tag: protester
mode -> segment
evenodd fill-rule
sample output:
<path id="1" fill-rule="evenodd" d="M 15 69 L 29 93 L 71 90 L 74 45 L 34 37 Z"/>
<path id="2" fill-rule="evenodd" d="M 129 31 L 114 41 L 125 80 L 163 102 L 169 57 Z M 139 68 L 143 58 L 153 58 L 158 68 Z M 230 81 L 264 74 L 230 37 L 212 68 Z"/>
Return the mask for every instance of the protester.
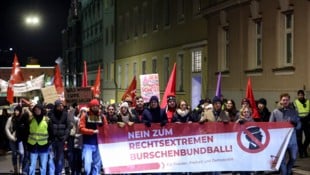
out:
<path id="1" fill-rule="evenodd" d="M 298 114 L 296 110 L 290 106 L 290 97 L 288 93 L 284 93 L 280 95 L 279 107 L 272 111 L 270 118 L 270 122 L 284 122 L 286 121 L 291 123 L 294 127 L 295 128 L 293 132 L 287 147 L 288 156 L 288 160 L 287 160 L 285 155 L 280 166 L 280 170 L 281 174 L 286 175 L 291 175 L 292 173 L 292 169 L 296 160 L 297 156 L 298 148 L 296 134 L 296 130 L 300 129 L 301 127 L 300 118 L 299 120 Z"/>
<path id="2" fill-rule="evenodd" d="M 211 110 L 206 110 L 201 117 L 199 123 L 210 122 L 222 122 L 225 124 L 229 122 L 229 119 L 228 112 L 222 110 L 222 102 L 220 98 L 221 97 L 216 96 L 212 99 L 213 109 Z M 222 173 L 218 172 L 209 172 L 206 174 L 211 175 L 219 175 Z"/>
<path id="3" fill-rule="evenodd" d="M 136 96 L 136 105 L 134 109 L 132 109 L 132 114 L 135 115 L 135 123 L 143 123 L 143 118 L 142 120 L 143 116 L 142 115 L 144 110 L 145 110 L 143 97 L 141 96 Z"/>
<path id="4" fill-rule="evenodd" d="M 22 141 L 21 132 L 25 132 L 20 130 L 21 120 L 22 110 L 21 106 L 16 106 L 14 109 L 12 116 L 8 118 L 6 125 L 5 130 L 8 137 L 10 146 L 12 153 L 12 161 L 13 169 L 14 169 L 13 173 L 16 174 L 22 173 L 22 165 L 24 154 L 24 150 Z"/>
<path id="5" fill-rule="evenodd" d="M 107 117 L 108 124 L 113 124 L 117 123 L 117 118 L 118 120 L 117 115 L 117 111 L 115 105 L 116 104 L 110 104 L 107 106 L 106 119 Z"/>
<path id="6" fill-rule="evenodd" d="M 168 120 L 167 117 L 165 110 L 160 108 L 159 101 L 158 97 L 156 96 L 152 96 L 149 101 L 149 108 L 148 108 L 144 110 L 142 115 L 143 117 L 143 122 L 147 127 L 151 127 L 152 123 L 160 123 L 161 126 L 165 126 Z"/>
<path id="7" fill-rule="evenodd" d="M 268 108 L 267 107 L 267 103 L 266 99 L 262 98 L 260 98 L 257 102 L 257 106 L 260 118 L 260 121 L 263 122 L 268 122 L 270 117 L 270 112 Z"/>
<path id="8" fill-rule="evenodd" d="M 79 131 L 79 120 L 81 115 L 87 115 L 88 108 L 86 107 L 82 107 L 78 112 L 78 114 L 75 113 L 74 118 L 72 122 L 72 128 L 69 134 L 73 136 L 73 140 L 69 139 L 71 141 L 67 142 L 69 143 L 70 150 L 69 151 L 69 163 L 71 171 L 71 175 L 80 175 L 82 172 L 82 142 L 83 144 L 82 136 Z"/>
<path id="9" fill-rule="evenodd" d="M 191 111 L 186 100 L 182 99 L 181 99 L 178 104 L 177 107 L 176 112 L 174 114 L 174 118 L 176 123 L 190 123 L 192 122 L 192 118 Z"/>
<path id="10" fill-rule="evenodd" d="M 28 150 L 30 154 L 30 160 L 29 175 L 35 175 L 37 160 L 38 156 L 40 159 L 40 174 L 42 175 L 46 175 L 46 170 L 48 158 L 48 153 L 49 143 L 52 135 L 52 130 L 49 119 L 44 113 L 44 109 L 42 105 L 38 104 L 36 105 L 35 105 L 32 111 L 32 116 L 30 120 L 29 128 L 28 145 Z"/>
<path id="11" fill-rule="evenodd" d="M 88 108 L 89 106 L 89 110 L 88 114 L 84 113 L 81 114 L 81 116 L 79 126 L 80 133 L 83 135 L 83 140 L 82 157 L 84 168 L 85 173 L 86 175 L 95 174 L 100 174 L 101 166 L 101 160 L 99 152 L 98 144 L 97 135 L 99 132 L 98 128 L 103 126 L 104 124 L 108 124 L 107 121 L 103 115 L 100 115 L 99 107 L 100 105 L 98 100 L 96 99 L 92 99 L 89 103 Z"/>
<path id="12" fill-rule="evenodd" d="M 229 122 L 229 117 L 227 112 L 223 110 L 222 109 L 222 102 L 220 98 L 216 96 L 215 96 L 212 101 L 213 106 L 213 110 L 209 110 L 205 111 L 201 117 L 200 121 L 199 121 L 200 123 L 207 122 L 223 122 L 225 123 Z"/>
<path id="13" fill-rule="evenodd" d="M 309 100 L 305 98 L 305 94 L 303 90 L 299 90 L 297 93 L 298 97 L 294 102 L 295 109 L 297 110 L 301 123 L 301 129 L 299 130 L 297 130 L 297 141 L 299 153 L 299 158 L 308 157 L 308 154 L 307 149 L 309 145 L 310 141 L 310 115 L 309 117 L 310 111 L 310 102 Z M 304 140 L 303 137 L 303 133 L 304 135 Z"/>
<path id="14" fill-rule="evenodd" d="M 8 138 L 5 133 L 5 128 L 7 121 L 10 116 L 8 112 L 7 108 L 3 108 L 5 109 L 2 109 L 2 113 L 0 117 L 0 151 L 2 151 L 4 155 L 7 151 L 9 151 L 10 147 L 9 149 L 9 142 Z"/>
<path id="15" fill-rule="evenodd" d="M 176 102 L 176 98 L 175 95 L 170 94 L 170 95 L 167 96 L 167 105 L 165 109 L 168 121 L 168 123 L 176 122 L 175 121 L 174 114 L 175 114 L 177 106 Z"/>
<path id="16" fill-rule="evenodd" d="M 54 105 L 54 109 L 52 112 L 50 117 L 51 121 L 51 125 L 53 129 L 53 142 L 52 147 L 55 158 L 54 157 L 55 167 L 55 174 L 57 175 L 61 175 L 63 167 L 64 167 L 64 149 L 65 143 L 68 139 L 71 127 L 71 124 L 69 119 L 68 118 L 68 114 L 66 110 L 64 109 L 64 105 L 63 101 L 59 100 L 56 100 Z"/>
<path id="17" fill-rule="evenodd" d="M 253 122 L 254 120 L 252 116 L 252 112 L 250 107 L 246 106 L 244 106 L 240 109 L 240 113 L 239 117 L 236 121 L 236 123 L 243 124 L 246 122 Z"/>
<path id="18" fill-rule="evenodd" d="M 127 102 L 123 102 L 120 106 L 120 110 L 118 115 L 117 116 L 117 122 L 118 126 L 122 128 L 127 125 L 129 126 L 133 126 L 134 125 L 135 117 L 135 115 L 134 117 L 130 111 L 129 113 L 129 106 Z"/>
<path id="19" fill-rule="evenodd" d="M 232 99 L 228 99 L 225 105 L 224 110 L 224 111 L 228 112 L 228 115 L 231 122 L 235 122 L 238 118 L 238 111 L 236 107 L 235 101 Z"/>

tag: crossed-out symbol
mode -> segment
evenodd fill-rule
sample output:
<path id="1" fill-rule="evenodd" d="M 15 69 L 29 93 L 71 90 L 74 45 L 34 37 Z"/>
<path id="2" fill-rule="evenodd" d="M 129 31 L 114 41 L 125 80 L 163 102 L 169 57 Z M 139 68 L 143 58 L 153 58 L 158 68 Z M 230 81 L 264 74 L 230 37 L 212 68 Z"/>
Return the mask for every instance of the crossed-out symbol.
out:
<path id="1" fill-rule="evenodd" d="M 270 139 L 270 135 L 267 129 L 258 127 L 256 126 L 249 126 L 245 127 L 242 127 L 238 133 L 237 136 L 237 142 L 240 148 L 244 151 L 250 153 L 257 153 L 262 151 L 268 146 Z M 247 141 L 248 139 L 248 143 L 246 144 L 241 140 L 245 137 Z M 260 139 L 260 137 L 265 137 L 265 139 Z"/>

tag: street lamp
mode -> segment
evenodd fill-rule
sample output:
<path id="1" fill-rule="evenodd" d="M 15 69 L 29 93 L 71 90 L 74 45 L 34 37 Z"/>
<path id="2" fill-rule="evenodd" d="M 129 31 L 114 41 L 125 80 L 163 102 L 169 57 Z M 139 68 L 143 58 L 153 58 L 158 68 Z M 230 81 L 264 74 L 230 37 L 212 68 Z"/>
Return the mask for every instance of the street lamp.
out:
<path id="1" fill-rule="evenodd" d="M 40 18 L 39 17 L 35 15 L 30 15 L 32 16 L 27 16 L 25 19 L 25 21 L 26 25 L 31 26 L 38 26 L 40 23 Z"/>

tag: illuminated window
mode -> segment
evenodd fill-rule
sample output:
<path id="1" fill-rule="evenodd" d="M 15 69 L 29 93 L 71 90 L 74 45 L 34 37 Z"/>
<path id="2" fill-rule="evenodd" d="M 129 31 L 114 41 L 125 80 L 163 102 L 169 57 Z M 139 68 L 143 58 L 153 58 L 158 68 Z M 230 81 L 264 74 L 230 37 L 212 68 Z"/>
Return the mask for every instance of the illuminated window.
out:
<path id="1" fill-rule="evenodd" d="M 195 51 L 193 51 L 192 54 L 192 72 L 194 73 L 201 72 L 201 68 L 202 52 L 199 50 Z"/>

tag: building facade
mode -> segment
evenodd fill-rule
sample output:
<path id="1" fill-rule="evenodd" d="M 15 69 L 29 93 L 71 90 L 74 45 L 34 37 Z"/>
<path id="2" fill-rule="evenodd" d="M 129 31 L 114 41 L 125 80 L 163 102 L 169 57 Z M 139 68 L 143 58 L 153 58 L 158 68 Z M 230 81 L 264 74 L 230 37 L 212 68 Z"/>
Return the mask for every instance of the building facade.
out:
<path id="1" fill-rule="evenodd" d="M 64 56 L 62 67 L 62 73 L 65 87 L 77 87 L 81 86 L 81 73 L 83 69 L 83 64 L 81 64 L 82 60 L 82 56 L 81 23 L 81 4 L 77 1 L 79 0 L 72 0 L 71 2 L 71 6 L 69 10 L 69 14 L 67 22 L 67 28 L 62 31 L 63 51 L 63 58 Z"/>
<path id="2" fill-rule="evenodd" d="M 176 91 L 178 99 L 185 99 L 190 102 L 194 106 L 198 103 L 200 99 L 205 97 L 207 80 L 202 75 L 208 71 L 202 67 L 207 64 L 207 22 L 201 13 L 203 8 L 207 6 L 208 1 L 192 0 L 194 1 L 178 0 L 174 1 L 170 0 L 133 0 L 129 1 L 116 1 L 116 42 L 115 79 L 117 86 L 117 101 L 119 101 L 135 75 L 137 78 L 137 94 L 140 95 L 140 88 L 139 75 L 157 73 L 159 77 L 160 91 L 162 96 L 174 64 L 175 62 L 177 66 L 177 81 Z"/>
<path id="3" fill-rule="evenodd" d="M 226 98 L 233 98 L 237 101 L 245 97 L 246 86 L 248 78 L 251 78 L 252 85 L 254 93 L 256 99 L 263 97 L 269 101 L 268 106 L 274 108 L 281 92 L 286 92 L 290 93 L 292 99 L 296 97 L 297 90 L 302 89 L 309 93 L 310 82 L 309 77 L 310 37 L 310 0 L 243 0 L 239 1 L 229 0 L 224 1 L 219 1 L 209 6 L 203 10 L 203 16 L 208 20 L 208 56 L 209 60 L 207 76 L 209 81 L 208 86 L 208 95 L 211 96 L 214 92 L 216 88 L 217 73 L 221 72 L 222 76 L 222 92 Z"/>
<path id="4" fill-rule="evenodd" d="M 81 86 L 84 61 L 87 63 L 88 79 L 88 85 L 93 87 L 96 77 L 98 71 L 98 67 L 100 67 L 101 77 L 100 83 L 101 93 L 100 97 L 104 102 L 109 103 L 115 101 L 115 97 L 116 91 L 115 92 L 114 70 L 115 62 L 114 64 L 115 55 L 115 29 L 114 25 L 115 5 L 114 0 L 72 0 L 72 3 L 68 20 L 68 26 L 64 33 L 64 47 L 66 87 L 72 86 L 77 87 Z"/>

